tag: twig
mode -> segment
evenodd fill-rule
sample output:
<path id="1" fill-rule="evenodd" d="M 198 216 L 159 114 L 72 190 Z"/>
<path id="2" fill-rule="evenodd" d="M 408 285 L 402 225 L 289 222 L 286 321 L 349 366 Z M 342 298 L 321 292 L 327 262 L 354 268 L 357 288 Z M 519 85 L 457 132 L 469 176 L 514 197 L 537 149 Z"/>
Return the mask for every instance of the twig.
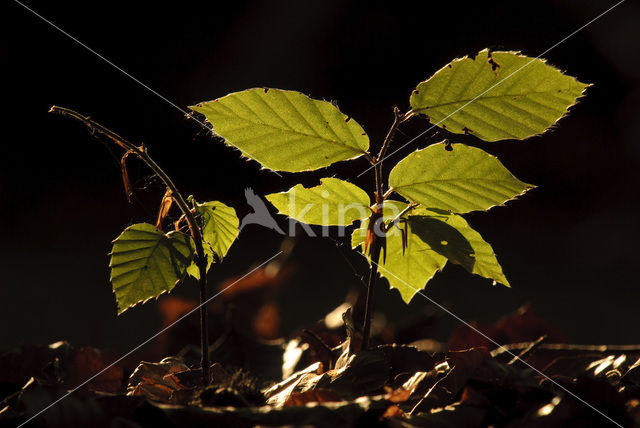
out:
<path id="1" fill-rule="evenodd" d="M 399 125 L 410 118 L 412 111 L 410 111 L 402 115 L 397 107 L 394 107 L 394 121 L 386 136 L 377 158 L 379 166 L 383 163 L 388 148 L 394 137 Z"/>
<path id="2" fill-rule="evenodd" d="M 374 238 L 370 255 L 372 260 L 367 287 L 367 294 L 366 298 L 364 319 L 362 349 L 365 350 L 369 348 L 371 323 L 374 301 L 374 292 L 375 278 L 377 274 L 377 269 L 381 248 L 380 239 Z"/>
<path id="3" fill-rule="evenodd" d="M 187 203 L 171 179 L 155 162 L 148 154 L 145 145 L 136 146 L 93 120 L 67 108 L 52 105 L 50 112 L 73 118 L 83 123 L 92 133 L 96 132 L 105 136 L 122 148 L 138 156 L 164 183 L 171 192 L 176 203 L 187 220 L 191 236 L 194 240 L 196 252 L 195 261 L 199 269 L 200 281 L 200 303 L 206 302 L 207 296 L 206 256 L 202 244 L 202 234 L 196 220 Z M 201 337 L 202 356 L 201 361 L 203 376 L 203 385 L 208 385 L 209 379 L 208 332 L 208 318 L 206 304 L 200 305 Z"/>
<path id="4" fill-rule="evenodd" d="M 389 224 L 385 226 L 385 231 L 387 231 L 391 229 L 405 214 L 419 206 L 419 204 L 415 203 L 411 203 L 396 216 Z"/>
<path id="5" fill-rule="evenodd" d="M 640 353 L 640 344 L 628 345 L 591 345 L 569 344 L 553 344 L 555 343 L 544 344 L 544 343 L 537 346 L 538 350 L 572 352 L 594 352 L 598 353 L 615 352 L 636 352 Z M 491 352 L 492 357 L 495 357 L 508 351 L 511 352 L 523 349 L 525 349 L 531 345 L 531 342 L 524 342 L 520 343 L 516 343 L 503 345 Z"/>
<path id="6" fill-rule="evenodd" d="M 376 188 L 376 208 L 369 219 L 369 227 L 375 228 L 375 222 L 383 216 L 383 202 L 387 195 L 383 193 L 382 172 L 383 161 L 386 153 L 400 124 L 411 117 L 411 111 L 401 115 L 399 108 L 394 107 L 394 121 L 389 130 L 384 140 L 378 155 L 376 158 L 372 158 L 374 167 Z M 374 295 L 375 279 L 377 275 L 377 268 L 382 246 L 385 244 L 384 228 L 380 228 L 383 236 L 377 236 L 374 228 L 370 250 L 371 263 L 367 288 L 367 294 L 365 308 L 363 331 L 363 338 L 362 349 L 368 349 L 370 338 L 371 319 L 374 305 Z"/>
<path id="7" fill-rule="evenodd" d="M 521 360 L 526 356 L 530 354 L 536 348 L 545 340 L 546 340 L 548 336 L 547 335 L 543 335 L 538 339 L 537 340 L 532 342 L 516 356 L 515 356 L 506 364 L 510 365 L 514 364 L 516 361 Z"/>

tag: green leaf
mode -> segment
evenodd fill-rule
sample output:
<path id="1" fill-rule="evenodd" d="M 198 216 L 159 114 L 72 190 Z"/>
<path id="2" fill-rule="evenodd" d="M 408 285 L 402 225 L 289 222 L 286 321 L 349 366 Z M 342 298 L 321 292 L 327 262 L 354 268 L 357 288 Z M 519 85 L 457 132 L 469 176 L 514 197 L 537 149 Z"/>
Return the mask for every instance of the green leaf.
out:
<path id="1" fill-rule="evenodd" d="M 343 226 L 350 225 L 353 221 L 370 217 L 371 212 L 369 207 L 370 199 L 366 192 L 354 184 L 335 178 L 322 178 L 320 186 L 305 188 L 300 184 L 285 192 L 270 194 L 265 197 L 278 209 L 280 214 L 284 214 L 298 221 L 310 224 L 329 226 L 341 225 Z"/>
<path id="2" fill-rule="evenodd" d="M 172 232 L 166 235 L 154 226 L 145 223 L 131 225 L 115 240 L 111 254 L 111 280 L 118 304 L 118 310 L 119 314 L 138 303 L 146 301 L 163 293 L 171 290 L 184 275 L 193 258 L 193 242 L 188 235 L 178 232 Z"/>
<path id="3" fill-rule="evenodd" d="M 207 259 L 206 271 L 209 271 L 214 262 L 215 256 L 211 248 L 207 243 L 203 241 L 203 248 L 205 255 Z M 194 259 L 191 263 L 187 269 L 187 273 L 193 277 L 197 280 L 200 280 L 200 275 L 199 268 L 197 264 Z M 195 252 L 195 246 L 194 249 Z"/>
<path id="4" fill-rule="evenodd" d="M 463 217 L 440 210 L 431 210 L 420 207 L 417 209 L 409 212 L 408 219 L 410 226 L 410 231 L 434 250 L 447 258 L 451 262 L 458 264 L 471 273 L 490 279 L 509 287 L 509 283 L 505 277 L 492 248 L 481 236 L 478 232 L 471 228 Z"/>
<path id="5" fill-rule="evenodd" d="M 207 272 L 213 263 L 216 256 L 221 261 L 226 255 L 230 247 L 238 236 L 239 220 L 234 209 L 218 201 L 212 201 L 201 204 L 196 203 L 196 209 L 202 218 L 203 246 L 205 254 L 207 257 Z M 200 279 L 199 270 L 195 262 L 190 265 L 187 271 L 190 275 L 198 279 Z"/>
<path id="6" fill-rule="evenodd" d="M 524 183 L 517 179 L 502 165 L 498 159 L 480 149 L 460 144 L 453 144 L 450 151 L 445 150 L 445 144 L 438 143 L 412 153 L 398 163 L 390 173 L 389 184 L 395 191 L 410 201 L 419 203 L 428 208 L 436 208 L 448 210 L 458 213 L 463 213 L 476 210 L 486 210 L 521 195 L 534 186 Z"/>
<path id="7" fill-rule="evenodd" d="M 410 103 L 414 112 L 427 115 L 433 123 L 455 133 L 469 133 L 487 141 L 495 141 L 505 139 L 524 139 L 543 132 L 548 129 L 559 120 L 583 93 L 587 85 L 549 65 L 544 60 L 527 57 L 514 52 L 490 52 L 485 48 L 473 59 L 466 57 L 452 61 L 427 80 L 419 84 L 410 97 Z"/>
<path id="8" fill-rule="evenodd" d="M 238 235 L 239 220 L 234 209 L 218 201 L 212 201 L 201 204 L 197 204 L 196 208 L 198 212 L 202 217 L 203 225 L 203 240 L 208 243 L 219 258 L 223 259 Z"/>
<path id="9" fill-rule="evenodd" d="M 378 272 L 389 281 L 391 287 L 398 289 L 404 301 L 408 303 L 438 271 L 444 267 L 447 261 L 460 265 L 471 273 L 484 277 L 510 287 L 491 247 L 461 216 L 441 210 L 418 207 L 402 215 L 406 222 L 400 222 L 390 230 L 387 236 L 387 252 L 386 261 L 380 259 Z M 408 205 L 401 202 L 388 200 L 384 202 L 383 213 L 387 224 L 398 216 Z M 362 223 L 361 227 L 352 233 L 352 247 L 356 248 L 365 242 L 368 220 Z M 401 228 L 405 229 L 407 234 L 407 244 L 403 255 Z"/>
<path id="10" fill-rule="evenodd" d="M 407 303 L 414 297 L 437 272 L 443 268 L 448 258 L 435 251 L 415 234 L 409 233 L 407 239 L 407 245 L 403 252 L 400 225 L 392 228 L 388 233 L 386 247 L 386 260 L 380 260 L 378 270 L 380 274 L 388 280 L 391 287 L 398 289 L 403 300 Z M 383 206 L 383 217 L 385 222 L 391 221 L 406 208 L 407 204 L 396 201 L 386 200 Z M 368 220 L 362 222 L 361 227 L 353 232 L 352 239 L 352 247 L 356 248 L 364 243 L 368 224 Z"/>
<path id="11" fill-rule="evenodd" d="M 365 153 L 369 146 L 369 138 L 359 124 L 342 113 L 332 103 L 312 99 L 298 92 L 275 89 L 254 88 L 230 94 L 216 100 L 199 104 L 190 108 L 205 115 L 206 119 L 213 125 L 214 132 L 225 139 L 228 144 L 239 149 L 244 156 L 255 160 L 267 168 L 274 170 L 296 172 L 313 170 L 328 166 L 335 162 L 357 158 Z"/>

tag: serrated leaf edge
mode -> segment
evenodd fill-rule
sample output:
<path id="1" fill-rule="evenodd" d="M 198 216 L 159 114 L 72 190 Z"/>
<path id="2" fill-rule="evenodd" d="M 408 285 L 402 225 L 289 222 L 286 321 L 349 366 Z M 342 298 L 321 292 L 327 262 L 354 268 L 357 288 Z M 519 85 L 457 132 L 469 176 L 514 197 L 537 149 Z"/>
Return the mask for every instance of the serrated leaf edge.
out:
<path id="1" fill-rule="evenodd" d="M 182 277 L 177 279 L 175 283 L 167 290 L 161 291 L 158 295 L 149 297 L 145 299 L 140 300 L 135 303 L 124 308 L 121 308 L 120 303 L 117 298 L 116 291 L 113 287 L 113 283 L 112 282 L 113 278 L 110 274 L 110 281 L 113 294 L 116 299 L 117 313 L 118 316 L 128 310 L 143 304 L 153 299 L 158 300 L 160 296 L 170 293 L 178 283 L 182 281 L 187 275 L 185 267 L 185 272 Z M 136 224 L 128 226 L 116 239 L 112 240 L 112 244 L 115 244 L 122 235 L 130 228 Z M 176 232 L 188 237 L 189 237 L 192 250 L 194 249 L 193 241 L 190 236 L 180 232 Z M 168 235 L 161 231 L 159 228 L 155 228 L 166 237 L 170 239 Z M 135 232 L 147 233 L 151 234 L 149 231 L 138 230 Z M 113 249 L 108 254 L 108 256 L 114 256 Z M 110 260 L 109 267 L 112 271 L 113 266 Z M 156 227 L 148 223 L 137 223 L 140 224 L 146 224 L 152 227 Z M 126 251 L 117 253 L 120 254 L 127 252 Z M 160 240 L 155 246 L 159 245 Z M 136 250 L 128 250 L 132 252 Z M 124 263 L 132 262 L 130 261 Z"/>
<path id="2" fill-rule="evenodd" d="M 301 94 L 313 102 L 319 101 L 326 102 L 325 100 L 317 99 L 298 91 L 273 88 L 259 87 L 256 87 L 230 93 L 222 97 L 213 100 L 200 102 L 194 105 L 188 106 L 188 108 L 204 116 L 204 114 L 198 110 L 202 108 L 204 104 L 216 102 L 227 97 L 233 96 L 243 92 L 260 90 L 267 92 L 272 89 L 278 91 L 289 93 Z M 260 170 L 266 170 L 276 172 L 291 172 L 272 168 L 265 165 L 245 150 L 241 149 L 233 144 L 227 139 L 215 131 L 215 126 L 205 117 L 204 121 L 212 125 L 211 131 L 214 136 L 223 140 L 226 145 L 240 152 L 241 157 L 257 162 L 260 166 Z M 362 149 L 361 153 L 349 158 L 340 160 L 326 166 L 313 169 L 310 168 L 294 172 L 292 173 L 315 171 L 322 169 L 327 168 L 335 163 L 353 160 L 367 154 L 368 149 Z M 357 151 L 354 147 L 344 144 L 339 141 L 330 140 L 318 135 L 307 134 L 298 132 L 297 133 L 315 138 L 319 138 L 328 142 L 345 147 L 352 151 Z M 336 104 L 331 103 L 344 118 L 346 123 L 351 117 L 342 112 Z M 358 124 L 363 131 L 361 135 L 367 137 L 367 145 L 369 148 L 370 142 L 367 132 Z M 270 125 L 262 124 L 282 131 L 286 131 L 286 129 L 277 128 Z"/>
<path id="3" fill-rule="evenodd" d="M 542 131 L 523 138 L 518 137 L 499 139 L 501 140 L 488 141 L 476 136 L 477 139 L 484 142 L 498 142 L 513 139 L 513 140 L 524 141 L 528 139 L 541 136 L 555 129 L 560 121 L 571 113 L 570 111 L 586 94 L 587 89 L 594 85 L 591 83 L 583 83 L 573 76 L 566 74 L 566 71 L 549 63 L 545 58 L 534 57 L 534 58 L 523 55 L 521 51 L 498 51 L 496 52 L 512 54 L 531 59 L 526 65 L 518 69 L 496 84 L 491 86 L 486 92 L 491 90 L 500 85 L 512 76 L 530 65 L 535 61 L 539 61 L 542 63 L 554 68 L 565 76 L 569 77 L 584 86 L 580 94 L 576 98 L 574 102 L 567 106 L 561 116 L 557 118 L 555 122 L 547 127 Z M 468 100 L 462 100 L 452 103 L 445 103 L 429 107 L 431 108 L 450 104 L 465 103 L 463 106 L 437 123 L 431 123 L 431 117 L 423 109 L 415 110 L 412 107 L 410 115 L 414 116 L 424 115 L 433 126 L 441 127 L 444 120 L 449 119 L 461 111 L 469 104 L 483 98 L 481 94 Z M 427 79 L 419 83 L 411 93 L 411 96 L 422 84 L 426 84 L 439 73 L 448 68 L 451 64 L 468 59 L 476 61 L 478 55 L 484 51 L 488 51 L 488 59 L 491 59 L 491 54 L 496 51 L 485 48 L 472 57 L 468 55 L 454 59 L 435 72 Z M 460 135 L 458 132 L 454 134 Z"/>

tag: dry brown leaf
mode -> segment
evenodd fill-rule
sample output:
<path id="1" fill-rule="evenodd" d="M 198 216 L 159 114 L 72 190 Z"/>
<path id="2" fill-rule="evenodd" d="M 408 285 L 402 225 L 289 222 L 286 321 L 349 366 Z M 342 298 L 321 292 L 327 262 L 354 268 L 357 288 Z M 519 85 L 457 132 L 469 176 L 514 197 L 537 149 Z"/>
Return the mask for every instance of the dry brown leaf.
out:
<path id="1" fill-rule="evenodd" d="M 168 187 L 160 204 L 156 225 L 157 228 L 160 229 L 164 220 L 168 214 L 172 205 L 173 201 L 172 191 Z"/>
<path id="2" fill-rule="evenodd" d="M 405 413 L 396 405 L 392 405 L 391 407 L 390 405 L 382 416 L 382 418 L 403 418 L 405 417 Z"/>
<path id="3" fill-rule="evenodd" d="M 463 350 L 471 348 L 484 347 L 488 349 L 495 349 L 495 344 L 489 338 L 501 344 L 534 341 L 546 335 L 548 342 L 557 343 L 564 343 L 564 337 L 551 326 L 537 316 L 531 307 L 525 305 L 514 312 L 503 317 L 494 324 L 482 324 L 471 322 L 473 329 L 466 326 L 459 326 L 452 335 L 449 341 L 449 351 Z M 485 336 L 480 335 L 476 330 L 482 332 Z"/>
<path id="4" fill-rule="evenodd" d="M 260 337 L 267 340 L 281 338 L 280 331 L 281 318 L 279 309 L 275 301 L 268 301 L 258 310 L 252 323 L 254 332 Z"/>
<path id="5" fill-rule="evenodd" d="M 153 400 L 168 402 L 171 396 L 174 391 L 181 390 L 186 388 L 174 373 L 186 371 L 189 368 L 180 360 L 173 357 L 168 357 L 157 363 L 141 362 L 134 371 L 129 379 L 127 390 L 127 395 L 137 396 L 141 395 Z"/>
<path id="6" fill-rule="evenodd" d="M 283 407 L 300 406 L 314 402 L 320 403 L 331 402 L 338 402 L 342 401 L 338 394 L 330 390 L 320 388 L 298 393 L 292 393 L 286 401 L 284 402 Z"/>
<path id="7" fill-rule="evenodd" d="M 401 387 L 394 389 L 386 385 L 384 388 L 386 392 L 385 398 L 391 402 L 396 403 L 400 403 L 404 402 L 409 399 L 409 398 L 413 392 L 412 390 L 408 390 Z"/>
<path id="8" fill-rule="evenodd" d="M 114 393 L 120 391 L 123 383 L 123 369 L 118 365 L 108 366 L 116 359 L 114 355 L 105 355 L 105 353 L 91 347 L 85 347 L 76 350 L 71 360 L 66 369 L 65 384 L 70 387 L 75 387 L 106 368 L 106 370 L 88 383 L 87 387 L 93 390 Z"/>
<path id="9" fill-rule="evenodd" d="M 132 190 L 128 173 L 126 165 L 126 160 L 128 156 L 134 152 L 131 150 L 127 150 L 121 159 L 121 167 L 123 183 L 128 203 L 131 203 L 131 197 L 133 193 Z"/>
<path id="10" fill-rule="evenodd" d="M 263 391 L 264 395 L 268 399 L 266 403 L 278 406 L 282 405 L 294 391 L 297 385 L 299 385 L 304 377 L 308 375 L 319 376 L 323 371 L 322 363 L 318 362 L 312 364 L 304 369 L 297 372 L 280 382 Z"/>

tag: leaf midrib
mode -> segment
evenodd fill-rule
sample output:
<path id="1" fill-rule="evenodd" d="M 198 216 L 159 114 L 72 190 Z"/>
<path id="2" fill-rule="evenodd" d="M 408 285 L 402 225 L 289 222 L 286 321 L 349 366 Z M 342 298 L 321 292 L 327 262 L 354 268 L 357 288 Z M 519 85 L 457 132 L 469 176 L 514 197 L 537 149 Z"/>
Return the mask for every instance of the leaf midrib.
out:
<path id="1" fill-rule="evenodd" d="M 436 182 L 440 182 L 463 181 L 480 181 L 495 182 L 499 182 L 510 181 L 509 178 L 499 179 L 470 178 L 456 178 L 454 179 L 438 179 L 422 181 L 418 181 L 410 183 L 392 187 L 395 191 L 396 189 L 405 187 L 418 185 L 419 184 L 426 184 Z M 527 187 L 531 187 L 528 184 Z"/>
<path id="2" fill-rule="evenodd" d="M 519 97 L 526 96 L 532 94 L 543 94 L 556 93 L 559 91 L 556 89 L 552 90 L 546 91 L 533 91 L 525 93 L 519 94 L 508 94 L 488 96 L 477 96 L 473 98 L 465 99 L 444 103 L 439 104 L 435 104 L 431 106 L 417 109 L 412 111 L 417 112 L 424 110 L 456 104 L 469 102 L 478 100 L 483 99 L 492 99 L 512 97 Z M 570 89 L 561 89 L 560 92 L 568 92 Z"/>
<path id="3" fill-rule="evenodd" d="M 330 139 L 317 134 L 310 134 L 298 131 L 291 128 L 284 128 L 269 124 L 266 123 L 253 121 L 234 112 L 234 116 L 220 111 L 217 112 L 221 115 L 231 119 L 240 119 L 250 124 L 262 126 L 280 131 L 302 136 L 319 139 L 339 146 L 345 147 L 357 153 L 367 153 L 364 151 L 347 144 L 339 140 Z M 225 107 L 233 112 L 227 105 Z M 233 129 L 235 131 L 243 127 Z M 353 142 L 356 142 L 355 137 Z M 214 130 L 215 132 L 215 125 Z"/>

